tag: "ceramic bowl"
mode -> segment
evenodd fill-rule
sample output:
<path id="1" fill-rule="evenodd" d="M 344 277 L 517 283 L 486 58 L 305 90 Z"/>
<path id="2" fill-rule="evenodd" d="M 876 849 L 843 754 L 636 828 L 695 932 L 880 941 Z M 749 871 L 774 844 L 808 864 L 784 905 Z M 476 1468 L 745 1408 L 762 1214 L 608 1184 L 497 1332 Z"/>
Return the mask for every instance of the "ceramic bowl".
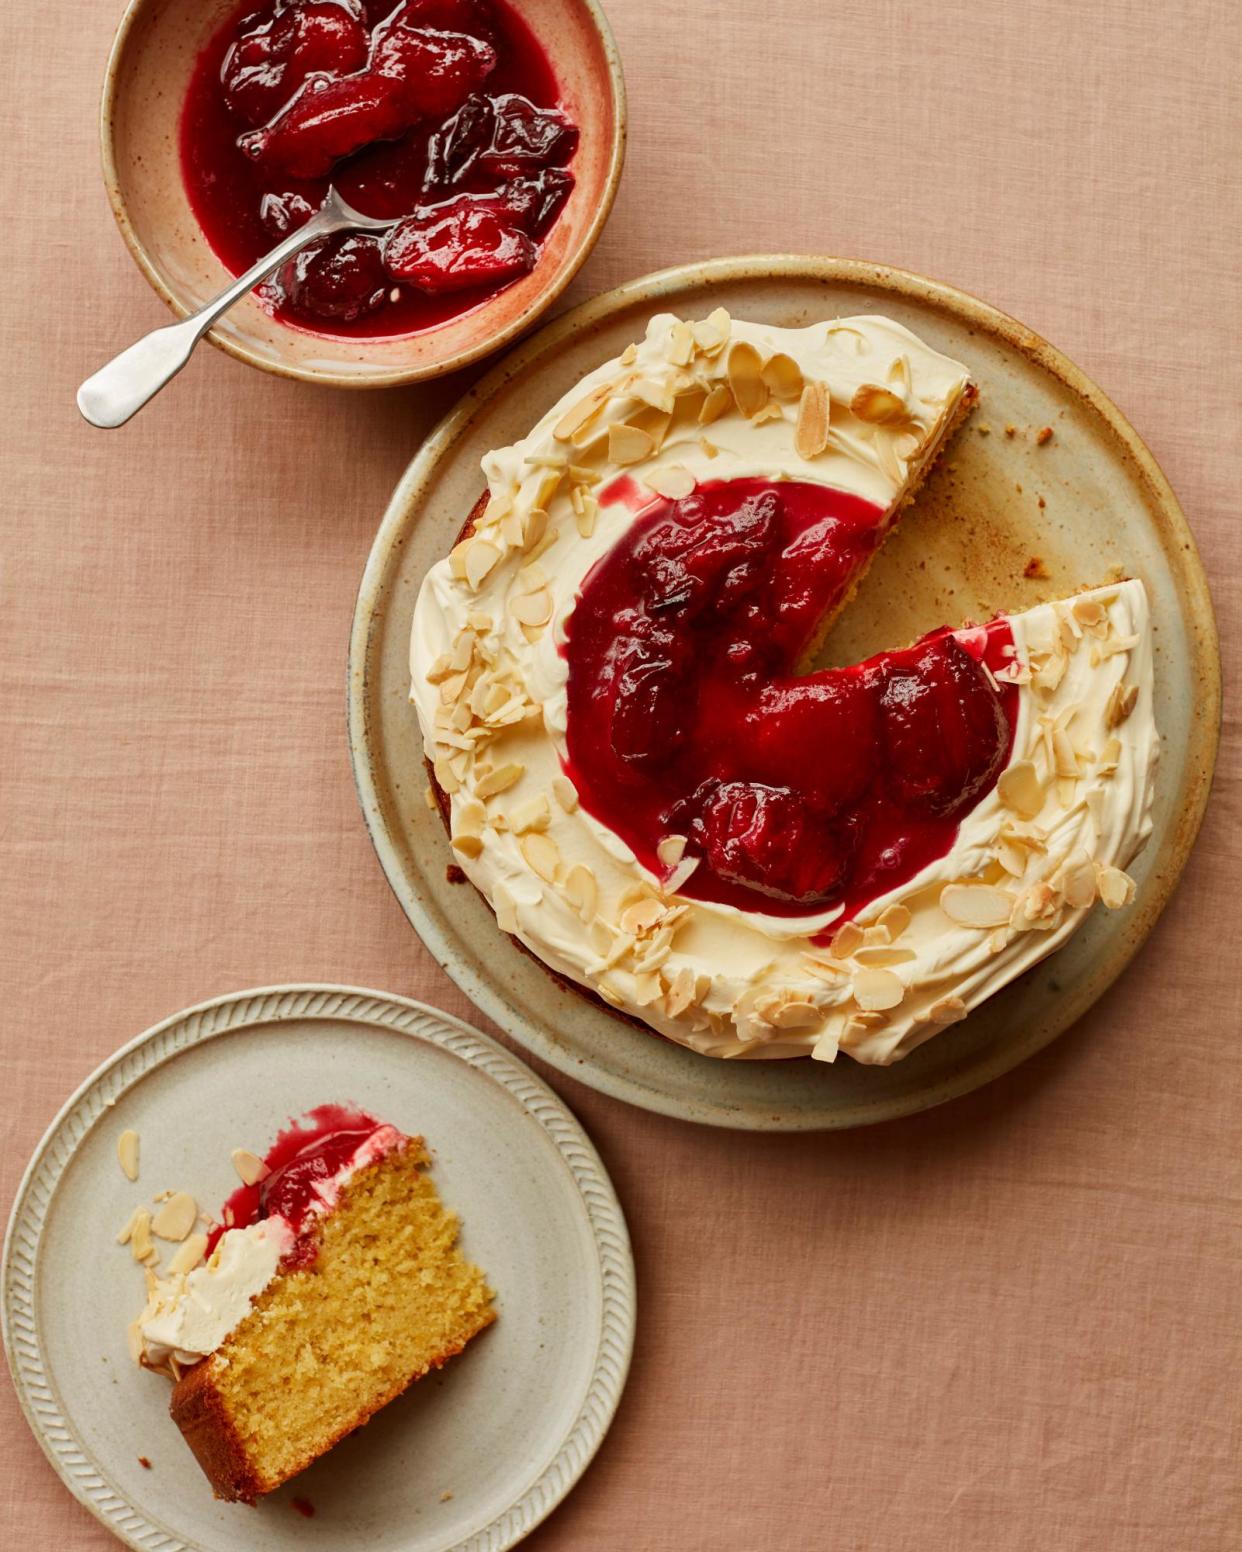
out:
<path id="1" fill-rule="evenodd" d="M 625 97 L 621 65 L 608 24 L 596 0 L 511 0 L 549 51 L 560 82 L 564 104 L 582 132 L 572 169 L 577 183 L 532 272 L 471 311 L 434 329 L 406 337 L 344 338 L 305 332 L 273 319 L 252 296 L 238 303 L 207 336 L 235 357 L 278 375 L 346 387 L 389 387 L 447 374 L 504 346 L 532 325 L 561 294 L 592 249 L 610 210 L 620 177 L 625 145 Z M 130 0 L 114 42 L 104 85 L 101 130 L 104 181 L 119 228 L 137 264 L 159 295 L 179 317 L 194 311 L 223 289 L 232 276 L 213 252 L 189 204 L 180 169 L 179 117 L 197 55 L 236 5 L 236 0 Z"/>

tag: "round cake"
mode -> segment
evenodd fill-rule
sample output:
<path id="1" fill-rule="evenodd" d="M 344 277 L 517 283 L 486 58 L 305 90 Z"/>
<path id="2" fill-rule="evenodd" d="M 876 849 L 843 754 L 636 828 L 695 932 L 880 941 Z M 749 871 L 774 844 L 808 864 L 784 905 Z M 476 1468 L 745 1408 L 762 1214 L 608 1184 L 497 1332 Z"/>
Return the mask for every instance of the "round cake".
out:
<path id="1" fill-rule="evenodd" d="M 644 339 L 576 384 L 520 442 L 483 459 L 487 487 L 453 551 L 426 576 L 414 613 L 410 689 L 454 857 L 508 932 L 552 971 L 624 1016 L 708 1056 L 894 1062 L 1063 943 L 1097 903 L 1120 908 L 1134 893 L 1124 869 L 1149 833 L 1155 762 L 1150 625 L 1142 582 L 1125 578 L 983 624 L 947 626 L 854 665 L 811 671 L 819 647 L 891 528 L 978 395 L 966 369 L 884 316 L 847 317 L 792 330 L 734 320 L 721 309 L 697 323 L 656 315 Z"/>

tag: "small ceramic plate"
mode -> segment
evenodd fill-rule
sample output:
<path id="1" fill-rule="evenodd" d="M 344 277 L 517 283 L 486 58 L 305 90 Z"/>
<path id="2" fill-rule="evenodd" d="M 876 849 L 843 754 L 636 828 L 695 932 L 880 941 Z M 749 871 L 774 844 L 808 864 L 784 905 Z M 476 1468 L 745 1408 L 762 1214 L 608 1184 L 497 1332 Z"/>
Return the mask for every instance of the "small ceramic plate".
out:
<path id="1" fill-rule="evenodd" d="M 606 1092 L 666 1113 L 716 1124 L 771 1129 L 842 1127 L 893 1118 L 960 1095 L 1014 1066 L 1070 1026 L 1118 975 L 1146 937 L 1173 889 L 1200 823 L 1214 766 L 1220 711 L 1219 651 L 1207 584 L 1181 509 L 1150 454 L 1114 405 L 1062 355 L 1015 321 L 965 294 L 910 274 L 851 261 L 771 257 L 724 260 L 662 272 L 612 291 L 550 325 L 481 382 L 425 443 L 393 496 L 364 574 L 350 649 L 351 747 L 364 814 L 386 873 L 408 916 L 437 959 L 484 1012 L 547 1061 Z M 483 486 L 478 462 L 488 449 L 512 442 L 585 373 L 642 336 L 650 314 L 663 309 L 701 317 L 718 304 L 740 317 L 793 326 L 860 312 L 885 312 L 970 368 L 983 393 L 980 406 L 883 550 L 826 644 L 825 661 L 846 662 L 913 639 L 930 628 L 1026 607 L 1120 573 L 1141 576 L 1151 595 L 1155 623 L 1156 717 L 1163 739 L 1152 840 L 1134 865 L 1138 901 L 1124 912 L 1095 911 L 1067 946 L 903 1061 L 886 1070 L 805 1060 L 724 1062 L 705 1058 L 623 1022 L 555 982 L 505 935 L 474 891 L 445 881 L 449 852 L 440 822 L 425 806 L 421 735 L 408 699 L 408 640 L 413 607 L 423 573 L 449 550 Z M 1047 425 L 1054 435 L 1041 446 L 1035 432 Z"/>
<path id="2" fill-rule="evenodd" d="M 119 1051 L 69 1100 L 38 1148 L 18 1192 L 4 1252 L 4 1336 L 19 1398 L 40 1443 L 68 1487 L 122 1541 L 145 1552 L 279 1552 L 283 1549 L 384 1552 L 498 1552 L 517 1543 L 559 1503 L 582 1474 L 609 1426 L 626 1378 L 635 1321 L 634 1275 L 624 1219 L 601 1161 L 571 1113 L 534 1074 L 491 1040 L 420 1004 L 347 987 L 306 986 L 247 992 L 202 1005 L 164 1022 Z M 498 1320 L 442 1371 L 419 1382 L 355 1435 L 254 1509 L 218 1502 L 167 1414 L 169 1386 L 127 1357 L 125 1329 L 144 1299 L 140 1270 L 114 1237 L 135 1206 L 163 1188 L 187 1188 L 213 1210 L 236 1185 L 228 1153 L 239 1144 L 262 1151 L 289 1116 L 337 1100 L 351 1100 L 429 1141 L 440 1194 L 463 1221 L 463 1250 L 486 1270 L 497 1293 Z M 140 1134 L 140 1178 L 131 1185 L 116 1164 L 117 1138 L 130 1126 Z M 294 1497 L 314 1508 L 308 1519 L 292 1504 Z"/>

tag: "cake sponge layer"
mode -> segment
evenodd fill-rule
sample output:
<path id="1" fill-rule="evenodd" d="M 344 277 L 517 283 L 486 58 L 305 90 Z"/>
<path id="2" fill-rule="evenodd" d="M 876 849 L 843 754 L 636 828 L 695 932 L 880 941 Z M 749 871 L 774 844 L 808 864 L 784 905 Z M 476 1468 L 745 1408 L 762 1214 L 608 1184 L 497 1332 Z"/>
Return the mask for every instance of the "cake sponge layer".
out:
<path id="1" fill-rule="evenodd" d="M 442 1365 L 496 1317 L 485 1277 L 457 1251 L 458 1219 L 445 1209 L 422 1166 L 428 1161 L 419 1139 L 358 1173 L 318 1229 L 314 1264 L 278 1274 L 217 1351 L 185 1374 L 174 1388 L 170 1410 L 220 1498 L 250 1502 L 293 1476 L 428 1371 Z"/>

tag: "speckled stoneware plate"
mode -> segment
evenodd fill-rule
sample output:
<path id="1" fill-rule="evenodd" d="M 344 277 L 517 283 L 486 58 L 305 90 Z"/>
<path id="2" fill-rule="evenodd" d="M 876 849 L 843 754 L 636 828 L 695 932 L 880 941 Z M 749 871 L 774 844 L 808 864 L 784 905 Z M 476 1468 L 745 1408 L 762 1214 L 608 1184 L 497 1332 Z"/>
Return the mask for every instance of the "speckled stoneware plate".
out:
<path id="1" fill-rule="evenodd" d="M 322 1548 L 337 1552 L 499 1552 L 517 1543 L 559 1503 L 585 1470 L 611 1421 L 625 1381 L 635 1322 L 634 1276 L 625 1223 L 606 1172 L 582 1129 L 558 1098 L 520 1061 L 475 1030 L 417 1003 L 349 987 L 274 987 L 215 1000 L 169 1019 L 120 1050 L 67 1103 L 41 1143 L 19 1188 L 3 1256 L 3 1332 L 19 1400 L 50 1461 L 75 1496 L 127 1545 L 150 1552 L 278 1552 Z M 440 1193 L 463 1221 L 463 1247 L 487 1272 L 497 1292 L 498 1320 L 442 1371 L 416 1384 L 368 1425 L 255 1509 L 218 1502 L 167 1413 L 169 1386 L 129 1360 L 124 1329 L 144 1300 L 140 1271 L 114 1235 L 136 1205 L 166 1187 L 188 1188 L 213 1211 L 236 1184 L 228 1154 L 238 1144 L 263 1149 L 288 1117 L 324 1101 L 348 1099 L 429 1140 Z M 129 1184 L 116 1162 L 117 1138 L 131 1126 L 140 1134 L 140 1180 Z M 312 1519 L 295 1510 L 294 1497 L 314 1508 Z"/>
<path id="2" fill-rule="evenodd" d="M 1063 356 L 1018 323 L 963 293 L 906 273 L 857 262 L 797 257 L 728 259 L 662 272 L 610 292 L 547 327 L 483 380 L 425 442 L 392 498 L 363 577 L 352 639 L 349 692 L 353 759 L 365 817 L 391 885 L 427 946 L 477 1005 L 507 1031 L 555 1066 L 611 1094 L 669 1114 L 722 1125 L 770 1129 L 836 1128 L 893 1118 L 967 1092 L 1017 1064 L 1069 1027 L 1123 970 L 1166 904 L 1200 824 L 1214 766 L 1220 711 L 1219 651 L 1208 588 L 1185 518 L 1153 458 L 1113 404 Z M 1115 567 L 1145 580 L 1155 622 L 1156 716 L 1163 736 L 1151 843 L 1134 865 L 1138 901 L 1124 912 L 1097 911 L 1065 948 L 891 1069 L 798 1061 L 729 1063 L 707 1059 L 630 1026 L 557 984 L 503 933 L 474 891 L 445 881 L 449 852 L 439 819 L 425 805 L 420 735 L 408 694 L 407 646 L 413 605 L 423 573 L 450 548 L 483 485 L 478 463 L 485 450 L 516 440 L 576 379 L 642 336 L 649 315 L 664 308 L 699 317 L 718 304 L 735 315 L 790 326 L 857 312 L 885 312 L 968 366 L 983 391 L 980 407 L 877 560 L 826 646 L 825 660 L 843 662 L 910 640 L 931 627 L 1025 607 L 1109 578 Z M 1036 581 L 1023 574 L 1037 555 L 1046 574 Z M 1038 446 L 1034 433 L 1046 425 L 1054 438 Z"/>

